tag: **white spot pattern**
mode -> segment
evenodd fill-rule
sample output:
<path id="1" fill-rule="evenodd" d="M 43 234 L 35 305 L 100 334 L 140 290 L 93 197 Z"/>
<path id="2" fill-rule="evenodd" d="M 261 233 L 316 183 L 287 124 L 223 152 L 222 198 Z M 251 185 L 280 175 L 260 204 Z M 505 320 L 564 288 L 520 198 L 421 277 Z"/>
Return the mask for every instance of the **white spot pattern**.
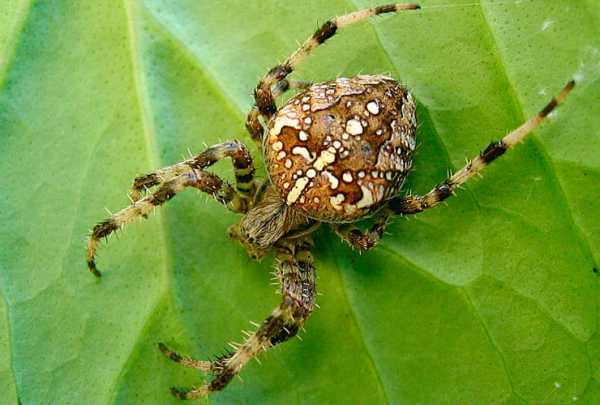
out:
<path id="1" fill-rule="evenodd" d="M 355 119 L 352 119 L 347 121 L 346 126 L 346 132 L 351 135 L 359 135 L 363 133 L 363 127 L 359 121 Z"/>
<path id="2" fill-rule="evenodd" d="M 290 191 L 287 196 L 287 202 L 289 206 L 295 202 L 296 202 L 306 187 L 309 181 L 310 180 L 306 177 L 302 177 L 298 179 L 297 179 L 293 187 Z"/>
<path id="3" fill-rule="evenodd" d="M 312 161 L 313 159 L 312 155 L 306 147 L 296 146 L 292 149 L 292 154 L 297 155 L 303 156 L 307 161 Z"/>
<path id="4" fill-rule="evenodd" d="M 375 115 L 379 114 L 380 110 L 379 105 L 377 101 L 372 101 L 368 103 L 367 104 L 367 109 L 371 114 Z"/>

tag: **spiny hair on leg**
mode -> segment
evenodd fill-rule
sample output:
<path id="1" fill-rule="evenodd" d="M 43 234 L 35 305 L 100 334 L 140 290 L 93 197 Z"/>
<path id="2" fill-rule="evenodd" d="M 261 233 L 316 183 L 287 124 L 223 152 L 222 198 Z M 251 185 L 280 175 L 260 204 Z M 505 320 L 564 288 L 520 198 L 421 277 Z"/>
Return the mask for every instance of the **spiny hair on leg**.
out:
<path id="1" fill-rule="evenodd" d="M 506 152 L 525 139 L 525 137 L 541 124 L 555 108 L 562 104 L 575 85 L 575 81 L 571 80 L 565 85 L 560 93 L 555 97 L 537 114 L 499 140 L 491 142 L 481 153 L 472 160 L 468 160 L 465 166 L 440 183 L 424 196 L 407 195 L 389 200 L 388 207 L 397 214 L 415 214 L 437 205 L 453 195 L 454 191 L 475 175 L 479 175 L 481 171 Z"/>

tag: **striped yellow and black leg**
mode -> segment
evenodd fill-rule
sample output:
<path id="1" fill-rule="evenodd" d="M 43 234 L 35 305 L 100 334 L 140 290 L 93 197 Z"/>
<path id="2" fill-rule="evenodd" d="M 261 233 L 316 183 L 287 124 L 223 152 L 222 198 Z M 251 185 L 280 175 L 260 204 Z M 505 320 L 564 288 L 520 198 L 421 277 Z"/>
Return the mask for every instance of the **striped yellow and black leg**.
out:
<path id="1" fill-rule="evenodd" d="M 247 115 L 245 126 L 251 137 L 257 143 L 261 144 L 264 132 L 264 128 L 261 122 L 259 117 L 260 113 L 257 106 L 253 106 L 250 110 Z"/>
<path id="2" fill-rule="evenodd" d="M 489 144 L 487 148 L 465 166 L 423 196 L 411 195 L 392 199 L 388 204 L 388 208 L 397 214 L 405 215 L 418 213 L 435 206 L 453 194 L 455 190 L 472 177 L 480 172 L 492 162 L 519 143 L 532 131 L 559 105 L 564 101 L 575 85 L 575 81 L 570 81 L 557 96 L 552 99 L 538 114 L 508 134 L 499 141 L 495 141 Z"/>
<path id="3" fill-rule="evenodd" d="M 86 261 L 89 269 L 95 276 L 100 277 L 100 273 L 96 266 L 95 258 L 101 239 L 105 238 L 125 225 L 139 218 L 144 217 L 154 209 L 160 206 L 188 187 L 192 187 L 207 193 L 224 205 L 231 205 L 236 199 L 238 194 L 232 186 L 215 175 L 201 170 L 194 169 L 161 184 L 157 191 L 133 203 L 128 207 L 123 209 L 112 215 L 107 219 L 97 224 L 93 229 L 89 238 L 86 256 Z"/>
<path id="4" fill-rule="evenodd" d="M 202 170 L 211 166 L 218 161 L 230 157 L 233 163 L 236 180 L 236 187 L 238 194 L 230 206 L 231 209 L 237 212 L 246 212 L 251 206 L 256 188 L 254 177 L 255 170 L 251 156 L 245 145 L 238 141 L 234 140 L 212 146 L 198 155 L 182 162 L 158 170 L 152 173 L 137 177 L 134 182 L 130 195 L 134 201 L 138 201 L 146 190 L 170 180 L 182 174 L 190 172 L 195 169 Z"/>
<path id="5" fill-rule="evenodd" d="M 257 106 L 255 104 L 250 110 L 247 116 L 245 125 L 253 140 L 261 144 L 264 131 L 263 126 L 260 121 L 260 112 Z M 290 80 L 284 79 L 273 86 L 271 90 L 274 99 L 288 91 L 290 89 L 298 89 L 302 90 L 311 86 L 312 82 Z"/>
<path id="6" fill-rule="evenodd" d="M 341 239 L 348 243 L 352 247 L 360 252 L 368 250 L 376 246 L 383 235 L 388 224 L 390 216 L 394 213 L 384 208 L 374 217 L 374 222 L 367 231 L 363 231 L 353 224 L 337 224 L 333 225 L 335 231 Z"/>
<path id="7" fill-rule="evenodd" d="M 276 98 L 283 94 L 285 94 L 288 90 L 292 89 L 297 90 L 305 90 L 309 88 L 313 83 L 309 81 L 302 81 L 298 80 L 284 79 L 275 84 L 272 89 L 273 95 Z"/>
<path id="8" fill-rule="evenodd" d="M 386 13 L 391 13 L 406 10 L 415 10 L 420 8 L 419 4 L 409 3 L 395 3 L 382 6 L 369 8 L 340 16 L 325 22 L 318 30 L 287 59 L 283 63 L 272 68 L 262 79 L 258 84 L 254 92 L 255 102 L 259 113 L 268 120 L 277 110 L 273 90 L 278 84 L 294 71 L 301 62 L 314 51 L 314 49 L 336 34 L 337 30 L 362 21 L 370 17 Z"/>
<path id="9" fill-rule="evenodd" d="M 211 362 L 195 360 L 178 354 L 170 350 L 163 344 L 159 344 L 160 350 L 172 360 L 187 367 L 192 367 L 213 374 L 212 380 L 201 386 L 188 389 L 172 388 L 172 394 L 181 399 L 191 399 L 201 397 L 223 389 L 242 369 L 251 359 L 275 345 L 286 341 L 296 335 L 314 308 L 315 304 L 315 271 L 311 254 L 312 240 L 308 237 L 302 239 L 288 240 L 282 240 L 276 245 L 277 255 L 277 275 L 281 284 L 282 302 L 257 328 L 254 332 L 248 332 L 245 342 L 235 346 L 235 352 Z"/>

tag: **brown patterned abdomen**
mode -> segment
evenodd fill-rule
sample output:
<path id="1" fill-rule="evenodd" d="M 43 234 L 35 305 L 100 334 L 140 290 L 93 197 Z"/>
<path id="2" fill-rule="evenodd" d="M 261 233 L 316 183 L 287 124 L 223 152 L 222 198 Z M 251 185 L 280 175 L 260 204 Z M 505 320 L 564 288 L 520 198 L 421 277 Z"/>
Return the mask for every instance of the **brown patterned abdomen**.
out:
<path id="1" fill-rule="evenodd" d="M 414 101 L 406 89 L 393 79 L 383 76 L 356 76 L 317 84 L 289 100 L 271 119 L 264 141 L 265 160 L 271 179 L 287 204 L 303 211 L 309 217 L 326 222 L 342 222 L 353 221 L 374 212 L 386 200 L 398 192 L 411 166 L 416 137 L 416 121 Z"/>

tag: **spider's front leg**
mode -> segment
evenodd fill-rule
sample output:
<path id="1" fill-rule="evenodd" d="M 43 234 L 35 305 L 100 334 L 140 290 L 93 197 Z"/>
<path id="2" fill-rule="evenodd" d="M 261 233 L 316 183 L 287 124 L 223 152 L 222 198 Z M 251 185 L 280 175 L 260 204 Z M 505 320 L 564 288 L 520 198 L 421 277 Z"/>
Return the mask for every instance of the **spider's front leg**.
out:
<path id="1" fill-rule="evenodd" d="M 315 271 L 310 250 L 313 243 L 309 236 L 299 239 L 279 241 L 276 245 L 277 257 L 277 274 L 281 284 L 282 302 L 258 327 L 254 333 L 249 334 L 247 339 L 232 354 L 218 359 L 212 362 L 196 360 L 182 356 L 170 350 L 163 344 L 159 344 L 160 350 L 172 360 L 185 366 L 212 373 L 213 377 L 208 383 L 201 386 L 188 389 L 171 388 L 171 392 L 179 399 L 188 399 L 198 398 L 223 389 L 241 370 L 252 358 L 274 346 L 287 340 L 296 335 L 312 311 L 315 305 Z"/>
<path id="2" fill-rule="evenodd" d="M 264 130 L 259 118 L 261 114 L 257 105 L 254 105 L 247 114 L 246 123 L 245 125 L 253 140 L 261 144 Z M 272 86 L 271 91 L 273 99 L 274 99 L 288 91 L 290 89 L 297 89 L 302 90 L 306 89 L 312 85 L 312 82 L 283 79 Z"/>
<path id="3" fill-rule="evenodd" d="M 235 173 L 238 196 L 232 205 L 233 210 L 237 212 L 246 212 L 253 198 L 256 191 L 256 186 L 254 178 L 255 169 L 253 163 L 250 153 L 244 144 L 234 140 L 215 145 L 210 147 L 201 153 L 194 157 L 171 166 L 166 167 L 145 175 L 137 177 L 134 181 L 130 195 L 134 201 L 139 200 L 144 192 L 148 189 L 170 180 L 182 174 L 190 172 L 194 169 L 204 169 L 211 166 L 218 161 L 228 157 L 232 159 Z"/>
<path id="4" fill-rule="evenodd" d="M 335 35 L 339 29 L 352 25 L 365 20 L 372 16 L 409 10 L 417 10 L 421 7 L 415 3 L 393 3 L 380 6 L 363 9 L 328 20 L 307 40 L 291 55 L 281 64 L 274 67 L 264 76 L 258 84 L 254 92 L 255 104 L 256 106 L 253 114 L 257 117 L 259 114 L 268 119 L 277 111 L 275 100 L 276 94 L 274 94 L 273 88 L 277 88 L 282 81 L 296 69 L 298 65 L 312 53 L 316 48 Z M 252 134 L 253 129 L 249 128 Z"/>
<path id="5" fill-rule="evenodd" d="M 89 239 L 86 256 L 86 261 L 89 269 L 95 276 L 100 277 L 100 273 L 96 266 L 95 255 L 101 239 L 105 238 L 128 223 L 142 217 L 146 217 L 148 213 L 172 198 L 178 193 L 189 187 L 196 188 L 207 193 L 234 212 L 246 212 L 253 203 L 256 190 L 254 178 L 254 168 L 252 159 L 246 147 L 237 140 L 216 145 L 195 157 L 186 161 L 159 170 L 153 173 L 138 178 L 134 184 L 134 191 L 139 192 L 153 186 L 159 186 L 157 191 L 141 199 L 134 200 L 130 206 L 114 214 L 109 218 L 97 224 L 93 229 Z M 212 166 L 216 161 L 231 156 L 235 170 L 236 184 L 235 189 L 227 182 L 215 175 L 201 169 Z"/>
<path id="6" fill-rule="evenodd" d="M 144 217 L 154 209 L 163 204 L 188 187 L 196 188 L 209 194 L 219 202 L 225 205 L 231 204 L 237 194 L 230 184 L 222 180 L 217 176 L 211 173 L 194 169 L 190 172 L 184 173 L 162 184 L 157 191 L 135 202 L 131 205 L 111 215 L 111 217 L 95 225 L 89 238 L 86 256 L 87 267 L 95 276 L 100 277 L 101 273 L 97 268 L 95 260 L 96 252 L 101 240 L 125 225 L 139 218 Z"/>

